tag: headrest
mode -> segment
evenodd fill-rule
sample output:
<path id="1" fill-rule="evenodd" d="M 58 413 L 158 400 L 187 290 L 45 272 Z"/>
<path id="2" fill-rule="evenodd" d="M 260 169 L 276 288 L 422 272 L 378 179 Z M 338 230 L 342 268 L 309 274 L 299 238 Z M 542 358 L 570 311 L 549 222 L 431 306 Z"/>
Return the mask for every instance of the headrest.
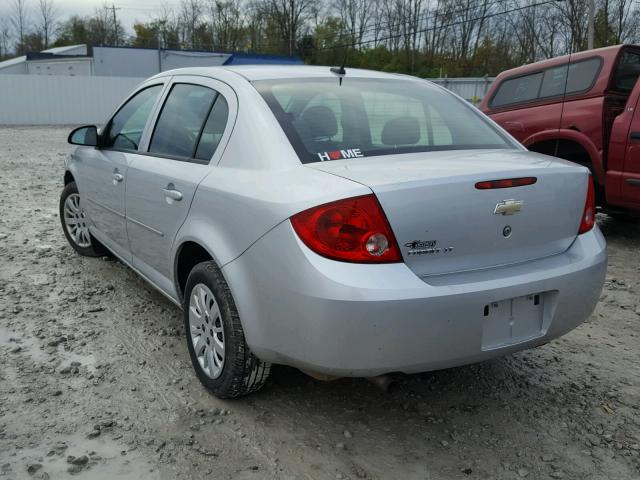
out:
<path id="1" fill-rule="evenodd" d="M 332 137 L 336 135 L 338 131 L 338 125 L 336 117 L 332 110 L 325 106 L 311 106 L 302 113 L 301 119 L 306 125 L 309 131 L 309 136 L 313 138 L 324 137 Z"/>
<path id="2" fill-rule="evenodd" d="M 405 116 L 403 117 L 397 117 L 390 120 L 386 123 L 382 131 L 381 140 L 384 145 L 390 145 L 394 146 L 401 145 L 415 145 L 420 140 L 420 127 L 416 117 Z"/>

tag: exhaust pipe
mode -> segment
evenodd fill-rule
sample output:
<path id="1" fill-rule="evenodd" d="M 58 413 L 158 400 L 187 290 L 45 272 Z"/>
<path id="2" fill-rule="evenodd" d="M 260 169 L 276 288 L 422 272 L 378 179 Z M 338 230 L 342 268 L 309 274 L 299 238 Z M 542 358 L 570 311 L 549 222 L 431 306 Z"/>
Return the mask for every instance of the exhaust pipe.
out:
<path id="1" fill-rule="evenodd" d="M 326 382 L 330 382 L 338 379 L 342 377 L 340 377 L 311 371 L 305 370 L 300 370 L 300 371 L 316 380 Z"/>
<path id="2" fill-rule="evenodd" d="M 397 381 L 390 375 L 379 375 L 381 376 L 371 377 L 367 378 L 367 380 L 377 387 L 385 392 L 389 392 L 392 386 Z"/>
<path id="3" fill-rule="evenodd" d="M 385 392 L 389 392 L 393 386 L 397 381 L 390 375 L 387 374 L 378 376 L 365 378 L 375 386 Z M 338 379 L 342 377 L 340 377 L 311 371 L 307 370 L 300 370 L 305 374 L 311 377 L 316 380 L 326 382 L 330 382 Z"/>

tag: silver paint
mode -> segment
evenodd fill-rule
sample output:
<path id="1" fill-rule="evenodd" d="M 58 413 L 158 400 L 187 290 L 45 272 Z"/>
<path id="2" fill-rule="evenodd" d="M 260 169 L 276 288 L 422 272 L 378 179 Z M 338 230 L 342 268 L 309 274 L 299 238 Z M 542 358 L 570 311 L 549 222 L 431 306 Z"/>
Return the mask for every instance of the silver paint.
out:
<path id="1" fill-rule="evenodd" d="M 87 203 L 91 234 L 175 303 L 180 304 L 181 292 L 176 280 L 176 258 L 184 242 L 194 242 L 205 248 L 220 268 L 234 296 L 249 347 L 262 359 L 328 374 L 370 376 L 396 371 L 416 372 L 473 362 L 544 343 L 575 328 L 589 316 L 600 295 L 607 262 L 605 241 L 598 229 L 576 236 L 586 194 L 588 170 L 572 163 L 526 151 L 513 140 L 513 150 L 442 151 L 301 164 L 273 114 L 250 82 L 257 79 L 330 76 L 328 67 L 199 67 L 164 72 L 138 87 L 160 82 L 166 85 L 145 129 L 138 152 L 126 153 L 79 146 L 66 164 L 82 194 L 93 201 Z M 298 239 L 288 219 L 302 210 L 333 200 L 372 193 L 378 197 L 404 255 L 402 264 L 364 265 L 332 261 L 313 253 Z M 229 117 L 224 137 L 209 163 L 196 163 L 145 155 L 153 125 L 171 83 L 183 81 L 211 86 L 222 93 L 229 104 Z M 545 293 L 541 329 L 529 338 L 511 338 L 488 349 L 483 346 L 483 331 L 490 329 L 482 314 L 485 305 Z M 503 236 L 504 215 L 492 215 L 496 205 L 504 200 L 504 190 L 475 190 L 474 183 L 490 178 L 513 178 L 525 175 L 544 181 L 514 189 L 527 208 L 508 218 L 513 230 L 507 242 Z M 436 239 L 443 252 L 438 255 L 408 255 L 405 244 L 418 239 Z M 395 78 L 423 82 L 409 77 L 349 69 L 349 76 Z M 469 113 L 491 121 L 470 107 Z M 114 173 L 124 176 L 114 183 Z"/>

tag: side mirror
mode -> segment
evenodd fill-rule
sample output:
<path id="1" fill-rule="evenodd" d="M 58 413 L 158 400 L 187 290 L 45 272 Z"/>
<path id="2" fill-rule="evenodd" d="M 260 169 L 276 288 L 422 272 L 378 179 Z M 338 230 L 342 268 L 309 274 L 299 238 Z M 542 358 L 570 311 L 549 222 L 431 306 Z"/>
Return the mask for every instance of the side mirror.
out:
<path id="1" fill-rule="evenodd" d="M 75 145 L 90 146 L 94 146 L 94 147 L 98 145 L 98 135 L 96 126 L 91 125 L 89 126 L 85 126 L 79 127 L 71 131 L 68 137 L 68 143 Z"/>

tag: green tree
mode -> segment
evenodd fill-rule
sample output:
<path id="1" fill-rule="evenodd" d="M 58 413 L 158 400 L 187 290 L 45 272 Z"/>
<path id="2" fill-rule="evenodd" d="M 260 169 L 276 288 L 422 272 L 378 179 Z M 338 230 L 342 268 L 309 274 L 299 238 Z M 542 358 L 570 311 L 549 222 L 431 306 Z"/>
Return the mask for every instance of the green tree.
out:
<path id="1" fill-rule="evenodd" d="M 25 52 L 23 53 L 39 52 L 47 48 L 46 47 L 44 37 L 41 32 L 34 32 L 24 35 L 23 42 L 20 46 L 20 51 Z"/>

